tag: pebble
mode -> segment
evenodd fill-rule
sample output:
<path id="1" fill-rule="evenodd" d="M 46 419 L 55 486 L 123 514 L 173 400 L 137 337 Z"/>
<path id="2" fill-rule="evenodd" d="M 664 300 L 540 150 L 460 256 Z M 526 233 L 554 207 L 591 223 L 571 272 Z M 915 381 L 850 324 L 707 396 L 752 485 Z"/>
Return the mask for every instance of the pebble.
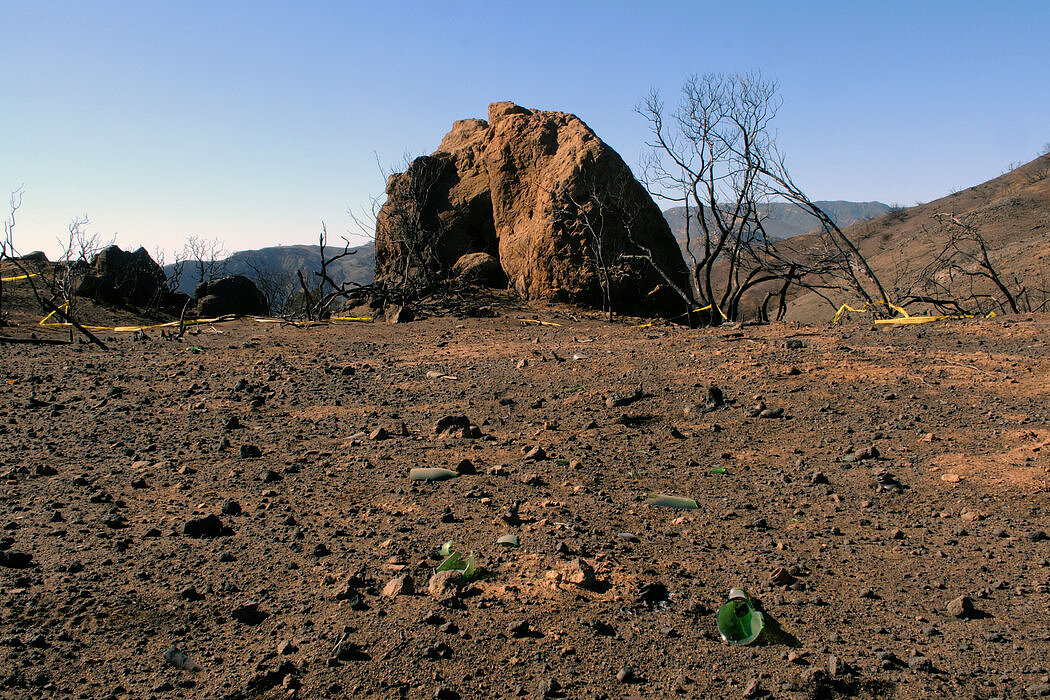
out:
<path id="1" fill-rule="evenodd" d="M 973 617 L 976 611 L 973 606 L 972 600 L 967 596 L 959 596 L 948 603 L 946 608 L 949 615 L 960 619 Z"/>
<path id="2" fill-rule="evenodd" d="M 264 611 L 260 610 L 257 602 L 252 601 L 237 606 L 231 612 L 231 617 L 242 624 L 255 625 L 263 621 L 269 615 Z"/>
<path id="3" fill-rule="evenodd" d="M 246 444 L 240 446 L 240 455 L 242 459 L 259 458 L 263 455 L 261 451 L 256 445 Z"/>
<path id="4" fill-rule="evenodd" d="M 532 636 L 533 631 L 527 619 L 513 620 L 508 624 L 506 630 L 508 635 L 513 638 L 522 638 Z"/>
<path id="5" fill-rule="evenodd" d="M 594 570 L 586 561 L 581 558 L 577 558 L 569 563 L 562 579 L 568 583 L 576 585 L 582 588 L 591 588 L 596 582 Z"/>
<path id="6" fill-rule="evenodd" d="M 525 459 L 532 461 L 540 461 L 546 459 L 547 455 L 543 447 L 537 445 L 528 450 L 525 454 Z"/>
<path id="7" fill-rule="evenodd" d="M 434 574 L 430 579 L 428 583 L 428 593 L 440 603 L 447 603 L 456 599 L 465 582 L 462 571 L 448 570 Z"/>
<path id="8" fill-rule="evenodd" d="M 625 664 L 617 671 L 616 676 L 617 681 L 621 683 L 632 683 L 635 679 L 635 675 L 631 665 Z"/>
<path id="9" fill-rule="evenodd" d="M 414 582 L 410 575 L 405 575 L 391 579 L 384 587 L 381 592 L 384 597 L 393 598 L 403 595 L 414 595 Z"/>
<path id="10" fill-rule="evenodd" d="M 224 527 L 222 522 L 214 513 L 209 515 L 189 520 L 184 524 L 183 533 L 188 536 L 198 538 L 206 538 L 217 537 L 222 534 Z"/>

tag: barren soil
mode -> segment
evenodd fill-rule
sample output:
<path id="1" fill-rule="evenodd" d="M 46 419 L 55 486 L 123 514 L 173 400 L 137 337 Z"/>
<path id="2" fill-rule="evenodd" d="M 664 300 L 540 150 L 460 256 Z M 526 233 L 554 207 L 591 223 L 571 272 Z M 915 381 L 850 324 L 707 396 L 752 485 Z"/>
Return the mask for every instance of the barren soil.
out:
<path id="1" fill-rule="evenodd" d="M 1050 318 L 1046 314 L 875 331 L 862 317 L 843 327 L 781 325 L 694 330 L 610 324 L 561 311 L 504 309 L 494 318 L 436 318 L 403 325 L 365 324 L 302 328 L 242 321 L 198 328 L 180 340 L 112 335 L 108 353 L 91 346 L 0 345 L 0 694 L 4 697 L 746 697 L 1023 697 L 1050 689 L 1050 552 L 1047 480 L 1050 476 Z M 719 639 L 714 616 L 732 586 L 747 588 L 771 623 L 753 647 L 728 646 Z M 476 555 L 482 573 L 443 603 L 427 593 L 443 542 Z M 434 435 L 435 424 L 445 416 L 467 416 L 475 437 Z M 468 472 L 447 482 L 410 482 L 412 467 L 441 467 Z M 673 510 L 645 504 L 648 492 L 690 497 L 698 510 Z M 710 383 L 722 388 L 727 405 L 709 412 L 683 409 L 704 404 Z M 222 527 L 198 537 L 187 522 L 215 514 Z M 408 574 L 416 592 L 384 596 L 389 580 Z M 162 657 L 174 646 L 200 670 L 180 670 Z M 495 544 L 506 533 L 518 534 L 520 548 Z M 752 417 L 760 401 L 782 417 Z M 968 596 L 973 608 L 948 611 L 959 596 Z M 590 566 L 596 580 L 571 582 Z M 520 315 L 563 325 L 523 324 Z M 612 394 L 635 400 L 609 408 Z"/>

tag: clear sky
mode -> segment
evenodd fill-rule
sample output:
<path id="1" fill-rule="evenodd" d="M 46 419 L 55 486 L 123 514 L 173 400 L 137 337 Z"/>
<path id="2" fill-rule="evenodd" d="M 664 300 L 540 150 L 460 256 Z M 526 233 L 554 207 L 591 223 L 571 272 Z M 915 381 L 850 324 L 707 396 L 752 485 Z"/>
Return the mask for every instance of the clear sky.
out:
<path id="1" fill-rule="evenodd" d="M 1050 0 L 1012 0 L 773 2 L 638 1 L 416 2 L 116 0 L 3 0 L 0 4 L 0 192 L 25 187 L 15 237 L 20 252 L 43 249 L 52 255 L 71 218 L 87 214 L 91 229 L 125 247 L 179 249 L 186 237 L 221 238 L 229 250 L 314 242 L 323 219 L 333 239 L 351 227 L 345 210 L 364 208 L 385 184 L 379 168 L 434 149 L 455 119 L 485 116 L 488 102 L 509 99 L 528 107 L 575 112 L 634 167 L 641 157 L 647 126 L 632 108 L 655 86 L 669 101 L 689 73 L 759 71 L 779 81 L 784 104 L 775 124 L 795 180 L 814 198 L 914 204 L 997 176 L 1013 162 L 1030 160 L 1050 141 Z"/>

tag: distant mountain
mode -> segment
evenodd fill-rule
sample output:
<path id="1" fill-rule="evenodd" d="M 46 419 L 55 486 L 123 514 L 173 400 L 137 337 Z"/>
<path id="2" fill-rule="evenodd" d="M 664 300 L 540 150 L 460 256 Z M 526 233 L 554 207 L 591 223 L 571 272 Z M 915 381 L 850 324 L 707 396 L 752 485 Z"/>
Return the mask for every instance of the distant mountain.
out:
<path id="1" fill-rule="evenodd" d="M 769 238 L 777 240 L 804 234 L 814 230 L 820 226 L 818 220 L 793 205 L 785 203 L 771 203 L 765 206 L 764 226 Z M 817 201 L 816 204 L 827 213 L 838 226 L 844 227 L 859 221 L 863 221 L 888 213 L 892 207 L 880 202 L 853 202 L 852 201 Z M 664 216 L 677 239 L 684 247 L 685 231 L 685 207 L 676 207 L 665 211 Z M 696 240 L 697 227 L 694 220 L 690 235 Z"/>
<path id="2" fill-rule="evenodd" d="M 317 278 L 312 273 L 320 269 L 319 245 L 291 245 L 236 252 L 218 263 L 224 274 L 241 274 L 259 283 L 262 275 L 272 284 L 287 285 L 298 289 L 297 270 L 302 270 L 307 282 L 316 284 Z M 374 244 L 370 243 L 350 249 L 354 254 L 340 259 L 329 267 L 329 276 L 338 284 L 348 280 L 362 285 L 371 283 L 374 276 Z M 177 290 L 192 295 L 200 279 L 200 271 L 193 261 L 187 261 L 184 266 Z M 343 248 L 326 246 L 326 256 L 330 258 L 342 252 Z M 168 265 L 164 268 L 170 279 L 174 265 Z"/>

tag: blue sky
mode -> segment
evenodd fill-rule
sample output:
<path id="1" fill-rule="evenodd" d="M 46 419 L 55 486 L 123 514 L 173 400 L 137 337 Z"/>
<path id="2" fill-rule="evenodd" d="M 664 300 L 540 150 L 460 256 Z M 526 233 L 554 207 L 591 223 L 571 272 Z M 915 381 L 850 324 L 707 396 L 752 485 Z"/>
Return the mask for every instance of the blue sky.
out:
<path id="1" fill-rule="evenodd" d="M 351 228 L 345 210 L 364 208 L 385 184 L 379 168 L 434 149 L 455 119 L 485 116 L 488 102 L 508 99 L 530 107 L 575 112 L 634 167 L 642 155 L 647 125 L 632 109 L 655 86 L 670 101 L 688 73 L 761 71 L 779 81 L 784 104 L 774 126 L 794 177 L 813 198 L 916 203 L 995 177 L 1013 162 L 1030 160 L 1050 141 L 1050 96 L 1045 69 L 1050 65 L 1050 1 L 1003 2 L 784 2 L 353 2 L 38 1 L 0 3 L 0 192 L 26 186 L 16 231 L 18 249 L 53 252 L 72 217 L 87 214 L 93 230 L 125 247 L 176 250 L 189 235 L 222 239 L 229 250 L 314 241 L 323 219 L 333 237 Z"/>

